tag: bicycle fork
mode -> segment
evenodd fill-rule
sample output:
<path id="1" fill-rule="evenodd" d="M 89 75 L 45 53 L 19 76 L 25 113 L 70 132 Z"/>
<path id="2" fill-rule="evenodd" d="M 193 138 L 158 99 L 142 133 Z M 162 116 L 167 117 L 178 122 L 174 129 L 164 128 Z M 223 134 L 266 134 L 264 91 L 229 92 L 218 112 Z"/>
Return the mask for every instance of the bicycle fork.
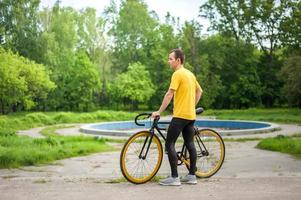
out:
<path id="1" fill-rule="evenodd" d="M 144 142 L 141 150 L 139 155 L 139 159 L 141 159 L 145 160 L 147 155 L 152 141 L 153 135 L 152 133 L 151 137 L 147 136 Z M 145 148 L 147 148 L 144 154 L 143 156 L 143 153 Z"/>

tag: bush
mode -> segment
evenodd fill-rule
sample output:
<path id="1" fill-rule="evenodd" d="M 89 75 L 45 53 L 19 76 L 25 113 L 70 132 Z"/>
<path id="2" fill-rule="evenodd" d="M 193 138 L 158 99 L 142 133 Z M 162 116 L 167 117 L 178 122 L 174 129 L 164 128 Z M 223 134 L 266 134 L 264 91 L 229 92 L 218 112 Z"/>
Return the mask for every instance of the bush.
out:
<path id="1" fill-rule="evenodd" d="M 54 116 L 54 120 L 58 123 L 66 123 L 70 122 L 69 123 L 73 121 L 73 119 L 71 115 L 71 113 L 58 113 L 58 114 Z"/>

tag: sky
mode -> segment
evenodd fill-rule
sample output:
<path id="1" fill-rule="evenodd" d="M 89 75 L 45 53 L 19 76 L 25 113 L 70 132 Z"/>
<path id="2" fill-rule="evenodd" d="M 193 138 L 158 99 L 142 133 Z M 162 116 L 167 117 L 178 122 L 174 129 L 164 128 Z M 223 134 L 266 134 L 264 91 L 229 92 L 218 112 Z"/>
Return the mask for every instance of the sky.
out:
<path id="1" fill-rule="evenodd" d="M 207 0 L 143 0 L 148 6 L 149 11 L 154 10 L 158 15 L 161 21 L 163 22 L 167 12 L 169 12 L 172 16 L 176 17 L 180 17 L 180 22 L 195 20 L 199 22 L 204 28 L 203 32 L 206 33 L 206 29 L 208 28 L 209 24 L 208 20 L 198 17 L 199 13 L 199 7 Z M 70 6 L 76 9 L 81 9 L 87 7 L 91 7 L 96 9 L 99 14 L 103 13 L 104 8 L 110 4 L 110 0 L 61 0 L 61 6 Z M 41 0 L 41 7 L 52 7 L 56 0 Z"/>

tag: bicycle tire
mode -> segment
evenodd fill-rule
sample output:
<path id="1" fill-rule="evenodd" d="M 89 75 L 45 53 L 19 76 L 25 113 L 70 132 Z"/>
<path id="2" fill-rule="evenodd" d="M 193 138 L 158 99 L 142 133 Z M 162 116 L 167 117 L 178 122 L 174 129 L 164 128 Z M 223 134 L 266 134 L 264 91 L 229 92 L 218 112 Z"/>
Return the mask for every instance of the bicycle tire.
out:
<path id="1" fill-rule="evenodd" d="M 208 178 L 212 176 L 218 172 L 222 165 L 224 161 L 225 157 L 225 146 L 222 137 L 215 131 L 211 129 L 203 129 L 196 131 L 194 139 L 194 141 L 197 152 L 197 160 L 196 165 L 197 171 L 196 169 L 195 175 L 199 178 Z M 200 144 L 200 139 L 206 148 L 208 152 L 208 155 L 205 155 L 204 151 L 201 148 L 202 144 Z M 186 166 L 189 170 L 189 162 L 184 162 Z M 185 157 L 189 160 L 189 155 L 185 155 Z M 188 150 L 184 153 L 188 154 Z"/>
<path id="2" fill-rule="evenodd" d="M 123 147 L 120 156 L 120 165 L 121 171 L 124 177 L 130 182 L 135 184 L 139 184 L 146 183 L 154 177 L 158 171 L 161 165 L 163 157 L 163 151 L 161 142 L 158 137 L 159 136 L 154 135 L 152 136 L 152 133 L 148 131 L 142 131 L 135 134 L 129 138 Z M 144 142 L 147 138 L 151 139 L 151 135 L 152 139 L 149 150 L 145 159 L 139 157 L 141 151 L 143 147 Z M 145 154 L 145 150 L 149 142 L 148 141 L 143 151 Z"/>

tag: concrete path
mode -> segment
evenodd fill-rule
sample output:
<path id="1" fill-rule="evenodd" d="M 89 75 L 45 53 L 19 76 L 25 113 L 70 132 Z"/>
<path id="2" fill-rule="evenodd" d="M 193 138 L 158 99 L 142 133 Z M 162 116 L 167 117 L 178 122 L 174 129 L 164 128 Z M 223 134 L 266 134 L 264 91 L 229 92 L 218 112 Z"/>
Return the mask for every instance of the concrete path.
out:
<path id="1" fill-rule="evenodd" d="M 112 184 L 96 183 L 87 181 L 73 182 L 58 181 L 58 180 L 45 183 L 33 182 L 26 180 L 0 182 L 0 199 L 3 200 L 167 200 L 165 199 L 179 200 L 237 200 L 300 200 L 301 194 L 301 183 L 300 178 L 292 178 L 280 177 L 278 178 L 224 178 L 220 179 L 212 178 L 205 181 L 201 181 L 196 185 L 191 186 L 185 185 L 178 187 L 164 187 L 154 183 L 150 183 L 142 185 L 135 185 L 127 183 L 117 184 Z"/>
<path id="2" fill-rule="evenodd" d="M 164 187 L 160 186 L 156 183 L 149 183 L 141 185 L 135 185 L 128 183 L 109 184 L 110 181 L 121 177 L 121 173 L 119 167 L 119 157 L 120 151 L 105 153 L 99 153 L 83 157 L 79 157 L 61 160 L 49 165 L 26 167 L 15 169 L 4 169 L 0 170 L 0 200 L 6 200 L 19 199 L 26 200 L 41 199 L 45 200 L 58 199 L 66 200 L 87 199 L 171 199 L 175 200 L 180 199 L 249 199 L 301 199 L 301 161 L 289 155 L 276 152 L 267 151 L 256 149 L 256 141 L 249 142 L 226 142 L 226 156 L 224 164 L 220 171 L 216 175 L 209 179 L 199 179 L 198 184 L 194 186 L 183 185 L 179 187 Z M 288 134 L 301 133 L 301 127 L 296 125 L 281 125 L 283 130 L 269 134 L 269 136 L 280 134 Z M 164 176 L 168 175 L 170 170 L 166 155 L 162 165 L 157 175 Z M 77 134 L 78 127 L 56 131 L 60 134 L 68 135 Z M 182 165 L 179 169 L 180 175 L 184 175 L 188 172 Z M 33 129 L 27 133 L 36 131 L 40 129 Z"/>

